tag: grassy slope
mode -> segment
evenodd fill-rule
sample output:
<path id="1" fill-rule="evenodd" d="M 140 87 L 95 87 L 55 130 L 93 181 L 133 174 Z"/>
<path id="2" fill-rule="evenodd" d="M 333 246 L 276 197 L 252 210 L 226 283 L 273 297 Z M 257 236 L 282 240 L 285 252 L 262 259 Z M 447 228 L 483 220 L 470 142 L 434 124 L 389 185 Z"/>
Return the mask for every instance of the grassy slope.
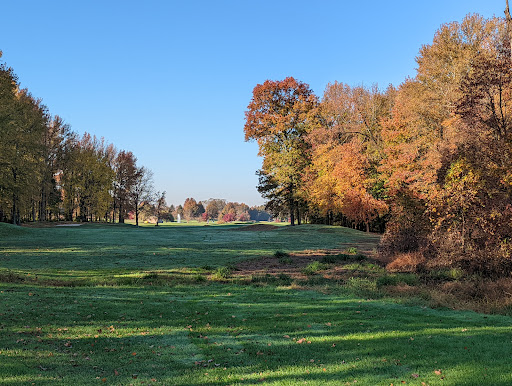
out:
<path id="1" fill-rule="evenodd" d="M 382 385 L 397 384 L 482 384 L 511 385 L 510 359 L 512 355 L 512 318 L 403 306 L 391 302 L 363 299 L 348 294 L 330 295 L 312 291 L 299 291 L 284 287 L 259 287 L 212 283 L 170 287 L 116 286 L 91 286 L 76 288 L 57 288 L 26 283 L 0 283 L 0 384 L 127 384 L 153 383 L 170 385 L 231 384 L 346 384 Z M 367 241 L 367 235 L 348 230 L 309 226 L 295 230 L 285 229 L 269 232 L 238 232 L 225 228 L 188 228 L 136 229 L 129 227 L 91 226 L 76 228 L 34 229 L 13 228 L 0 224 L 0 267 L 30 273 L 46 271 L 68 275 L 71 269 L 77 277 L 96 275 L 104 271 L 147 269 L 145 261 L 153 268 L 169 270 L 201 264 L 220 265 L 260 254 L 270 254 L 277 249 L 296 250 L 324 247 L 339 247 L 341 243 Z"/>
<path id="2" fill-rule="evenodd" d="M 86 224 L 80 227 L 29 228 L 18 229 L 7 224 L 0 224 L 0 274 L 8 269 L 17 274 L 29 273 L 33 276 L 67 279 L 94 278 L 98 279 L 120 274 L 128 275 L 135 272 L 156 270 L 166 272 L 171 272 L 184 267 L 221 266 L 232 264 L 245 259 L 272 254 L 277 250 L 296 251 L 321 248 L 340 248 L 341 244 L 368 240 L 375 242 L 378 237 L 343 228 L 306 226 L 292 228 L 288 227 L 266 232 L 238 232 L 234 226 L 199 227 L 195 226 L 168 226 L 135 228 L 131 226 L 110 226 L 91 224 Z"/>

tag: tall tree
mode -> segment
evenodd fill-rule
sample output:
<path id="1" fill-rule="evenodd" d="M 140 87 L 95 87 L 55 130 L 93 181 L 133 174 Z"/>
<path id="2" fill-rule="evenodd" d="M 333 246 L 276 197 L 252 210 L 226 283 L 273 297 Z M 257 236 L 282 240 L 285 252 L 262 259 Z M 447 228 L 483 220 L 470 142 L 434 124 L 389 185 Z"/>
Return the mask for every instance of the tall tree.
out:
<path id="1" fill-rule="evenodd" d="M 151 195 L 153 190 L 152 179 L 153 175 L 151 171 L 146 168 L 142 166 L 136 168 L 135 177 L 133 184 L 132 184 L 130 193 L 135 213 L 136 226 L 139 227 L 139 218 L 140 206 L 145 202 L 151 200 Z"/>
<path id="2" fill-rule="evenodd" d="M 355 225 L 364 224 L 368 232 L 373 221 L 387 213 L 387 204 L 377 195 L 381 182 L 378 176 L 377 168 L 382 158 L 381 121 L 389 116 L 394 98 L 395 90 L 391 87 L 382 94 L 376 85 L 369 89 L 361 86 L 353 87 L 336 82 L 327 86 L 323 99 L 320 105 L 321 120 L 309 134 L 308 139 L 312 148 L 312 162 L 307 175 L 308 198 L 326 215 L 330 213 L 341 214 Z"/>
<path id="3" fill-rule="evenodd" d="M 298 204 L 303 183 L 303 173 L 310 160 L 309 153 L 309 146 L 306 140 L 306 136 L 312 126 L 313 114 L 318 103 L 317 99 L 308 85 L 296 80 L 292 76 L 280 81 L 274 81 L 268 80 L 256 86 L 253 91 L 253 97 L 245 114 L 246 120 L 244 131 L 246 140 L 256 140 L 259 146 L 259 155 L 263 157 L 262 172 L 272 178 L 275 183 L 281 188 L 280 192 L 287 205 L 292 225 L 295 225 L 295 216 L 299 210 Z"/>
<path id="4" fill-rule="evenodd" d="M 192 219 L 200 217 L 204 210 L 202 203 L 198 202 L 193 198 L 187 198 L 184 203 L 183 208 L 183 214 L 186 220 L 192 220 Z"/>
<path id="5" fill-rule="evenodd" d="M 222 210 L 226 204 L 226 200 L 222 199 L 210 199 L 206 201 L 205 214 L 206 220 L 215 220 L 218 218 L 219 214 Z"/>
<path id="6" fill-rule="evenodd" d="M 51 211 L 56 211 L 56 205 L 62 200 L 57 188 L 57 181 L 56 177 L 62 169 L 62 155 L 63 147 L 67 137 L 70 135 L 70 128 L 59 116 L 55 116 L 47 123 L 43 138 L 43 163 L 42 180 L 40 186 L 39 220 L 45 221 L 50 217 Z"/>
<path id="7" fill-rule="evenodd" d="M 43 147 L 41 139 L 46 127 L 47 117 L 46 108 L 39 100 L 35 100 L 27 90 L 18 90 L 17 80 L 9 68 L 1 65 L 0 70 L 0 141 L 1 145 L 0 158 L 0 189 L 4 201 L 5 207 L 9 209 L 11 222 L 15 224 L 20 224 L 22 214 L 28 212 L 35 207 L 41 178 L 41 159 L 43 155 Z"/>
<path id="8" fill-rule="evenodd" d="M 132 197 L 131 193 L 134 182 L 135 183 L 137 176 L 136 159 L 132 152 L 123 151 L 119 152 L 115 160 L 115 169 L 116 177 L 114 183 L 114 206 L 118 211 L 118 218 L 120 223 L 124 223 L 127 213 L 130 208 L 131 201 L 130 200 Z"/>

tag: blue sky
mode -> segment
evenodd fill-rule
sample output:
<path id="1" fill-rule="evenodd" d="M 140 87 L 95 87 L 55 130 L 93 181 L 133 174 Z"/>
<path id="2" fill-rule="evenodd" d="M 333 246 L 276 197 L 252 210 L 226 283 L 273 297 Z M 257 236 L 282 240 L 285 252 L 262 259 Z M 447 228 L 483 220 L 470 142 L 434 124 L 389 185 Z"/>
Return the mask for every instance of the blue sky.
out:
<path id="1" fill-rule="evenodd" d="M 406 77 L 415 75 L 415 58 L 422 44 L 429 44 L 440 24 L 461 19 L 468 13 L 478 13 L 486 17 L 503 15 L 505 0 L 406 1 L 341 1 L 327 0 L 305 1 L 221 1 L 107 1 L 16 1 L 3 2 L 0 26 L 0 48 L 3 52 L 3 61 L 13 68 L 21 83 L 46 104 L 52 114 L 61 116 L 77 133 L 89 132 L 135 154 L 139 163 L 153 170 L 156 189 L 167 191 L 167 203 L 180 204 L 189 196 L 197 199 L 222 198 L 254 205 L 264 203 L 256 190 L 257 178 L 254 172 L 262 166 L 255 143 L 246 143 L 243 136 L 244 114 L 255 85 L 269 79 L 277 80 L 292 76 L 308 84 L 320 97 L 329 82 L 339 81 L 352 85 L 377 83 L 383 89 L 390 83 L 398 86 Z"/>

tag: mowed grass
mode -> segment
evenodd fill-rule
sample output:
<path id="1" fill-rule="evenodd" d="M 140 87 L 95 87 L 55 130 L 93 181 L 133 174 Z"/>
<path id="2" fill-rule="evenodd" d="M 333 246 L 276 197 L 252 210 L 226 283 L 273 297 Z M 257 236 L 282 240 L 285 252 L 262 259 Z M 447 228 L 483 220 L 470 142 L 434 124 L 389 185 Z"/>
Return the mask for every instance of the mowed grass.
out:
<path id="1" fill-rule="evenodd" d="M 321 248 L 343 248 L 352 243 L 360 248 L 376 237 L 345 229 L 319 226 L 289 227 L 263 233 L 234 231 L 232 227 L 170 227 L 139 229 L 128 226 L 106 226 L 94 225 L 72 228 L 23 229 L 0 225 L 0 266 L 11 273 L 13 280 L 0 283 L 0 384 L 12 385 L 95 384 L 130 385 L 153 384 L 176 385 L 333 384 L 387 385 L 391 384 L 438 385 L 512 385 L 512 317 L 404 306 L 389 300 L 361 298 L 345 288 L 328 288 L 324 291 L 299 290 L 289 285 L 240 285 L 210 281 L 167 283 L 159 286 L 145 281 L 123 284 L 113 279 L 115 275 L 140 274 L 153 270 L 184 273 L 200 271 L 202 265 L 220 267 L 245 259 L 271 255 L 278 250 L 290 252 Z M 73 275 L 82 285 L 77 287 L 53 286 L 41 279 L 31 279 L 46 272 L 50 275 Z M 175 248 L 163 254 L 161 248 Z M 95 282 L 96 274 L 104 277 Z"/>
<path id="2" fill-rule="evenodd" d="M 0 275 L 20 276 L 26 279 L 53 280 L 77 285 L 94 283 L 101 284 L 124 278 L 126 283 L 131 283 L 146 272 L 173 273 L 190 273 L 201 272 L 201 268 L 212 268 L 233 265 L 240 261 L 261 256 L 272 256 L 276 250 L 295 251 L 323 248 L 339 248 L 345 243 L 369 242 L 376 243 L 378 236 L 365 234 L 344 228 L 312 226 L 308 225 L 293 228 L 283 227 L 270 231 L 245 232 L 237 231 L 240 225 L 206 226 L 152 226 L 136 228 L 130 225 L 85 224 L 79 227 L 16 228 L 11 225 L 0 223 Z"/>

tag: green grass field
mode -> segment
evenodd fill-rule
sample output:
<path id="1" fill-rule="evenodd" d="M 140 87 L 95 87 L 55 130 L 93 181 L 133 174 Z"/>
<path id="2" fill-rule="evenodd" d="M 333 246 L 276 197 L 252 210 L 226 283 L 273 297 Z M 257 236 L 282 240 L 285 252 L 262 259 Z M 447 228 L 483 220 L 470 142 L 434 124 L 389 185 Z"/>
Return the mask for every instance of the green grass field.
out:
<path id="1" fill-rule="evenodd" d="M 320 272 L 307 277 L 303 283 L 290 277 L 272 279 L 270 274 L 242 279 L 237 275 L 236 264 L 253 259 L 279 259 L 273 255 L 279 250 L 292 261 L 300 254 L 321 249 L 347 250 L 352 246 L 361 251 L 378 243 L 378 237 L 343 228 L 319 226 L 284 227 L 266 231 L 238 231 L 235 226 L 185 226 L 141 227 L 91 224 L 70 228 L 20 228 L 0 223 L 0 384 L 10 385 L 97 384 L 128 385 L 132 384 L 195 385 L 305 384 L 420 385 L 512 385 L 512 318 L 399 304 L 392 299 L 379 297 L 372 280 L 381 269 L 368 262 L 346 260 L 343 265 L 319 265 L 323 273 L 339 268 L 355 274 L 353 279 L 330 282 L 323 280 Z M 219 277 L 217 268 L 232 267 L 233 277 Z"/>

